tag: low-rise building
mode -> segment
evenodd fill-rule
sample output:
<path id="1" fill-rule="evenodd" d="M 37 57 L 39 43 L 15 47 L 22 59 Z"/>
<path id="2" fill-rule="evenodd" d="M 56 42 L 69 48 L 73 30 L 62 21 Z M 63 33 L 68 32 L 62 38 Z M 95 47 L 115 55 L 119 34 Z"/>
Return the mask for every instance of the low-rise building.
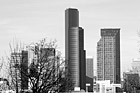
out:
<path id="1" fill-rule="evenodd" d="M 118 90 L 121 88 L 121 84 L 112 84 L 111 85 L 110 80 L 104 80 L 102 81 L 96 81 L 96 89 L 95 93 L 119 93 L 117 92 L 121 93 L 122 92 Z"/>

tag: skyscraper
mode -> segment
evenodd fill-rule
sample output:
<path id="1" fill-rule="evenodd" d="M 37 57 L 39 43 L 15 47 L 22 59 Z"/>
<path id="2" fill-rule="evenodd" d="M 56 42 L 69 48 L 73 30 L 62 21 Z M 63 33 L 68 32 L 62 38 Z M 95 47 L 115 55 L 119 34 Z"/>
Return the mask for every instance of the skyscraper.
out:
<path id="1" fill-rule="evenodd" d="M 74 87 L 80 87 L 81 89 L 85 89 L 85 72 L 86 74 L 85 69 L 85 58 L 84 41 L 84 30 L 80 27 L 79 26 L 79 13 L 77 9 L 74 9 L 70 8 L 65 11 L 65 51 L 66 65 L 66 69 L 68 73 L 69 75 L 70 73 L 70 77 L 72 80 L 73 85 L 74 83 Z"/>
<path id="2" fill-rule="evenodd" d="M 28 51 L 22 51 L 21 55 L 22 55 L 21 67 L 21 89 L 23 90 L 27 90 L 28 88 L 28 79 L 27 75 L 26 77 L 24 73 L 29 73 L 28 72 Z M 22 71 L 24 72 L 23 74 Z"/>
<path id="3" fill-rule="evenodd" d="M 113 83 L 120 83 L 120 29 L 101 29 L 101 39 L 98 41 L 97 46 L 97 80 L 110 80 L 112 84 Z"/>

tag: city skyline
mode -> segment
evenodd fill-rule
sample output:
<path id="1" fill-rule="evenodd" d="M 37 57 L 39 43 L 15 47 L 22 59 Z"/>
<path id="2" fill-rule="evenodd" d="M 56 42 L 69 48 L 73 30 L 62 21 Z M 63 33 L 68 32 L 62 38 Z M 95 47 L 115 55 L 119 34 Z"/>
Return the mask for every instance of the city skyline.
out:
<path id="1" fill-rule="evenodd" d="M 118 27 L 121 29 L 120 34 L 121 34 L 120 38 L 121 46 L 121 65 L 122 71 L 126 71 L 130 66 L 133 58 L 138 58 L 140 54 L 138 52 L 138 40 L 139 40 L 137 32 L 138 31 L 140 30 L 139 25 L 140 14 L 138 13 L 140 8 L 138 0 L 132 1 L 122 0 L 124 1 L 118 0 L 108 0 L 104 1 L 100 0 L 96 1 L 88 1 L 84 0 L 80 1 L 81 0 L 73 1 L 75 0 L 67 1 L 64 0 L 60 1 L 50 1 L 46 0 L 40 1 L 35 0 L 27 1 L 20 1 L 16 0 L 12 1 L 8 0 L 0 0 L 0 6 L 1 10 L 0 15 L 0 32 L 1 30 L 0 39 L 1 46 L 0 51 L 0 56 L 3 56 L 8 55 L 9 49 L 9 42 L 13 43 L 13 40 L 21 42 L 25 44 L 30 44 L 31 42 L 35 42 L 45 37 L 57 39 L 58 43 L 58 45 L 62 51 L 63 55 L 66 55 L 64 54 L 65 46 L 65 42 L 64 37 L 65 39 L 64 14 L 64 10 L 67 8 L 72 7 L 77 8 L 80 12 L 80 26 L 84 27 L 85 31 L 85 50 L 87 50 L 87 56 L 94 56 L 95 63 L 96 61 L 96 43 L 99 39 L 99 35 L 101 27 L 102 28 L 114 28 Z"/>

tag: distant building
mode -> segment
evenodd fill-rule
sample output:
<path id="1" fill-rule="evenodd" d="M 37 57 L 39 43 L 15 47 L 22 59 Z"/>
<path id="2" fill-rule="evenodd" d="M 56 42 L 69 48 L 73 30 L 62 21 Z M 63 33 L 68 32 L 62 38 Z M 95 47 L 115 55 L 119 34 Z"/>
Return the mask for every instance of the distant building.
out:
<path id="1" fill-rule="evenodd" d="M 54 68 L 52 69 L 54 69 L 52 75 L 53 79 L 56 75 L 58 75 L 59 68 L 58 70 L 59 67 L 57 66 L 61 63 L 58 61 L 60 61 L 58 57 L 56 57 L 56 52 L 55 48 L 41 48 L 40 51 L 40 56 L 41 56 L 40 60 L 43 59 L 42 61 L 44 62 L 44 65 L 48 65 L 46 67 Z M 45 62 L 46 62 L 46 63 L 45 64 Z M 46 72 L 46 69 L 45 70 Z M 45 67 L 44 67 L 44 68 L 45 68 Z"/>
<path id="2" fill-rule="evenodd" d="M 132 70 L 134 73 L 138 73 L 140 77 L 140 58 L 138 59 L 133 59 L 133 61 L 131 65 L 132 65 Z"/>
<path id="3" fill-rule="evenodd" d="M 12 85 L 12 89 L 14 89 L 16 85 L 16 89 L 14 90 L 19 91 L 21 91 L 21 77 L 20 70 L 17 68 L 20 66 L 21 62 L 21 53 L 17 53 L 13 52 L 15 53 L 11 53 L 11 70 L 12 70 L 10 74 L 12 75 L 11 79 L 12 79 L 10 83 L 12 83 L 13 87 Z M 16 82 L 12 82 L 12 80 L 14 81 Z"/>
<path id="4" fill-rule="evenodd" d="M 55 49 L 53 48 L 41 48 L 40 51 L 41 57 L 54 57 L 55 55 Z"/>
<path id="5" fill-rule="evenodd" d="M 97 46 L 97 80 L 110 80 L 112 84 L 113 83 L 115 84 L 120 83 L 120 29 L 110 28 L 106 29 L 101 29 L 101 39 L 98 41 Z"/>
<path id="6" fill-rule="evenodd" d="M 41 48 L 40 51 L 40 56 L 39 60 L 45 63 L 43 64 L 46 65 L 47 62 L 47 65 L 49 65 L 50 68 L 50 66 L 55 67 L 56 62 L 55 59 L 55 49 L 53 48 Z M 46 66 L 47 68 L 49 66 Z"/>
<path id="7" fill-rule="evenodd" d="M 134 90 L 138 88 L 140 84 L 139 79 L 139 74 L 131 72 L 124 72 L 123 74 L 124 82 L 123 87 L 124 91 L 129 93 L 133 93 Z"/>
<path id="8" fill-rule="evenodd" d="M 85 83 L 86 75 L 86 65 L 85 61 L 86 61 L 85 57 L 84 42 L 84 30 L 80 27 L 79 26 L 79 11 L 76 9 L 70 8 L 65 10 L 65 53 L 66 65 L 66 69 L 68 73 L 69 74 L 71 79 L 74 86 L 75 87 L 80 87 L 80 88 L 85 90 L 86 84 L 85 86 L 86 81 Z M 74 89 L 75 88 L 71 89 L 74 90 Z"/>
<path id="9" fill-rule="evenodd" d="M 22 59 L 21 59 L 21 88 L 22 90 L 27 90 L 28 89 L 28 77 L 27 78 L 25 74 L 27 74 L 28 73 L 28 51 L 22 51 L 21 55 L 22 55 Z M 22 71 L 24 71 L 22 72 Z M 23 72 L 24 72 L 24 73 Z"/>
<path id="10" fill-rule="evenodd" d="M 16 91 L 20 91 L 23 90 L 28 89 L 28 79 L 25 74 L 28 73 L 28 52 L 27 51 L 23 51 L 21 52 L 17 52 L 19 53 L 15 52 L 11 53 L 11 75 L 12 75 L 11 79 L 14 81 L 15 81 L 13 85 L 16 85 L 14 86 L 12 87 L 14 88 L 16 86 Z"/>
<path id="11" fill-rule="evenodd" d="M 93 72 L 94 74 L 93 69 L 93 58 L 86 58 L 86 84 L 90 84 L 90 86 L 88 86 L 88 92 L 93 92 Z"/>
<path id="12" fill-rule="evenodd" d="M 121 84 L 111 84 L 110 80 L 103 80 L 101 81 L 96 81 L 96 92 L 94 93 L 122 93 L 121 88 Z"/>

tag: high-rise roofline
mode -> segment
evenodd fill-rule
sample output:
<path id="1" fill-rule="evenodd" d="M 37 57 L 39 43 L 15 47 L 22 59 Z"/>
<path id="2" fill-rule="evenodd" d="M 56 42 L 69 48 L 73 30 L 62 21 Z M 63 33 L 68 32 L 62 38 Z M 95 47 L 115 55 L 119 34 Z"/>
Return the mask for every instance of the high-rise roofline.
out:
<path id="1" fill-rule="evenodd" d="M 79 10 L 76 8 L 68 8 L 65 10 Z"/>
<path id="2" fill-rule="evenodd" d="M 101 30 L 104 29 L 113 30 L 111 29 L 116 29 L 120 30 L 120 28 L 101 28 Z"/>

